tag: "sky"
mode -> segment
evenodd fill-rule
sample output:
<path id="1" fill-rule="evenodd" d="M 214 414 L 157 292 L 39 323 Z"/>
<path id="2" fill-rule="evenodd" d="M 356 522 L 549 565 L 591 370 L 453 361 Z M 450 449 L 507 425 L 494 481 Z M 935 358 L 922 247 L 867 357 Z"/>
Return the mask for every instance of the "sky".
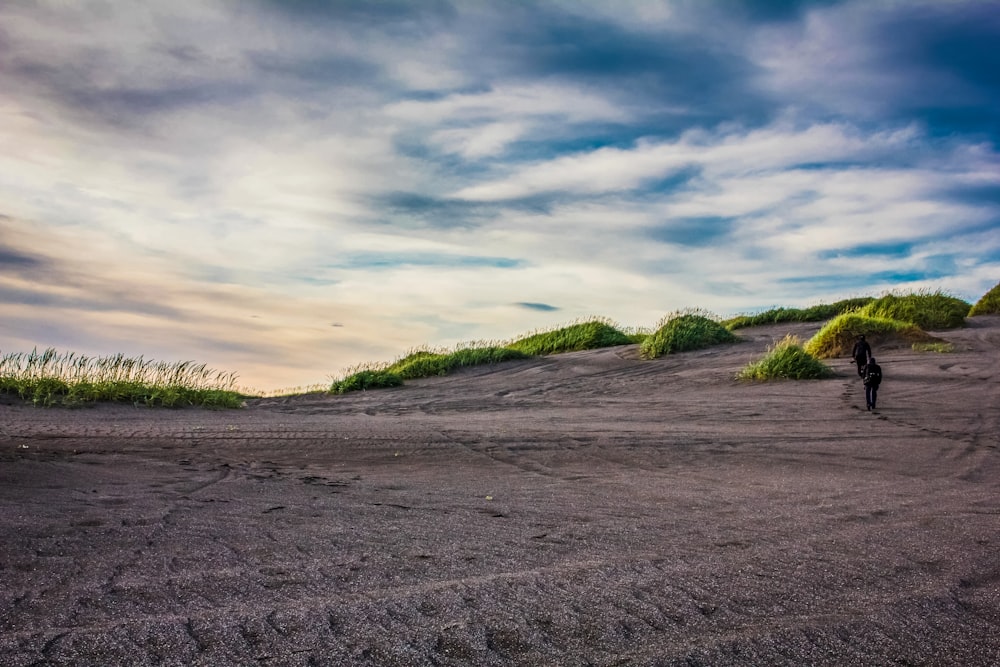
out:
<path id="1" fill-rule="evenodd" d="M 653 327 L 667 312 L 698 307 L 723 317 L 778 306 L 801 307 L 890 291 L 941 290 L 973 302 L 1000 281 L 1000 6 L 998 0 L 727 1 L 445 0 L 311 1 L 307 0 L 6 1 L 0 4 L 0 354 L 49 347 L 91 355 L 127 354 L 167 361 L 191 360 L 240 375 L 240 385 L 266 391 L 328 383 L 356 364 L 397 359 L 411 349 L 504 340 L 598 315 L 627 327 Z"/>

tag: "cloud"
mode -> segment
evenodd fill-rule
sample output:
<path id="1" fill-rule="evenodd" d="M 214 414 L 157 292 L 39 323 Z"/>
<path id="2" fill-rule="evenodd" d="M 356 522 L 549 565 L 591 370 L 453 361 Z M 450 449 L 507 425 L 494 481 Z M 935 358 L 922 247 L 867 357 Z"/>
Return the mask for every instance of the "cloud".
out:
<path id="1" fill-rule="evenodd" d="M 525 302 L 519 302 L 514 305 L 529 310 L 545 312 L 552 312 L 560 310 L 558 307 L 543 303 Z"/>
<path id="2" fill-rule="evenodd" d="M 439 99 L 427 100 L 406 100 L 389 104 L 384 109 L 385 114 L 390 118 L 421 124 L 434 124 L 446 122 L 477 121 L 515 117 L 559 117 L 571 122 L 578 122 L 598 120 L 625 120 L 626 114 L 603 96 L 574 86 L 556 83 L 500 86 L 483 91 L 451 93 Z"/>
<path id="3" fill-rule="evenodd" d="M 0 273 L 7 273 L 16 272 L 21 273 L 41 268 L 45 264 L 44 260 L 37 256 L 14 249 L 0 246 Z"/>
<path id="4" fill-rule="evenodd" d="M 748 54 L 761 69 L 760 85 L 789 103 L 854 116 L 860 120 L 919 119 L 936 131 L 984 132 L 996 139 L 1000 125 L 995 115 L 986 110 L 1000 105 L 1000 87 L 996 76 L 1000 66 L 996 49 L 987 47 L 1000 35 L 1000 22 L 993 2 L 975 0 L 951 3 L 925 1 L 906 3 L 843 2 L 810 9 L 801 23 L 775 25 L 758 31 Z"/>
<path id="5" fill-rule="evenodd" d="M 358 268 L 375 269 L 384 269 L 406 267 L 470 267 L 515 268 L 523 264 L 519 259 L 500 257 L 464 255 L 455 255 L 436 253 L 366 253 L 349 256 L 333 265 L 333 268 L 344 269 Z"/>
<path id="6" fill-rule="evenodd" d="M 641 188 L 646 183 L 668 178 L 693 167 L 717 176 L 756 173 L 830 163 L 857 163 L 877 157 L 888 157 L 894 152 L 905 149 L 914 136 L 913 127 L 866 135 L 845 124 L 818 124 L 799 129 L 782 122 L 770 127 L 746 131 L 713 132 L 702 130 L 691 131 L 675 141 L 641 140 L 629 149 L 606 147 L 523 166 L 516 165 L 512 174 L 500 179 L 463 188 L 452 194 L 453 198 L 480 201 L 493 201 L 518 198 L 549 192 L 572 192 L 578 194 L 597 194 Z"/>
<path id="7" fill-rule="evenodd" d="M 473 159 L 497 155 L 503 152 L 507 145 L 525 135 L 527 130 L 525 124 L 521 122 L 495 122 L 472 128 L 460 128 L 440 130 L 434 133 L 431 137 L 430 142 L 437 145 L 442 151 L 460 154 L 467 159 Z"/>

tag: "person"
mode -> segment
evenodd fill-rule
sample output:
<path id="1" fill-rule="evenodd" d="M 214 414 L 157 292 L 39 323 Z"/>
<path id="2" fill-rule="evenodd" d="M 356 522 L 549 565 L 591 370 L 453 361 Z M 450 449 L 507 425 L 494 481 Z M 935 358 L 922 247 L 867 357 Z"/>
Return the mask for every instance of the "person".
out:
<path id="1" fill-rule="evenodd" d="M 863 379 L 865 366 L 869 363 L 872 353 L 871 347 L 865 339 L 865 335 L 859 335 L 852 351 L 852 358 L 856 361 L 858 374 Z"/>
<path id="2" fill-rule="evenodd" d="M 882 378 L 882 369 L 876 362 L 875 358 L 871 357 L 866 365 L 864 370 L 863 381 L 865 387 L 867 410 L 872 411 L 876 409 L 877 394 Z"/>

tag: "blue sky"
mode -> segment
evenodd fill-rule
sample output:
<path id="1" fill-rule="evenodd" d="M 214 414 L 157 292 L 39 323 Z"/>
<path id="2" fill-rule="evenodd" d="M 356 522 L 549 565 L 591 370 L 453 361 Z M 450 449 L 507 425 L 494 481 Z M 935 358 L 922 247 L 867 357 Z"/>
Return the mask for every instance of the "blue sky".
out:
<path id="1" fill-rule="evenodd" d="M 0 353 L 52 346 L 88 354 L 132 353 L 165 360 L 191 359 L 240 374 L 244 384 L 266 390 L 325 382 L 354 363 L 393 359 L 415 346 L 503 339 L 595 314 L 628 326 L 651 326 L 670 310 L 698 306 L 723 316 L 774 306 L 802 306 L 896 289 L 942 289 L 973 302 L 1000 280 L 1000 2 L 982 0 L 853 2 L 585 2 L 316 1 L 14 2 L 0 7 Z"/>

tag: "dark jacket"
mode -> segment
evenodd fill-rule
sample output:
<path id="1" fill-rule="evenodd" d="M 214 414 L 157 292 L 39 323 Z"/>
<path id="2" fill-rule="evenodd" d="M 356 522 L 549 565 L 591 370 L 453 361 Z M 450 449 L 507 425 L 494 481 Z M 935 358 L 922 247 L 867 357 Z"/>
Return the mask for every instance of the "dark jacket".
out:
<path id="1" fill-rule="evenodd" d="M 862 359 L 866 361 L 871 357 L 872 351 L 870 346 L 866 340 L 859 340 L 854 346 L 851 357 L 857 360 Z"/>
<path id="2" fill-rule="evenodd" d="M 871 362 L 865 366 L 863 378 L 863 382 L 865 386 L 878 387 L 882 380 L 882 370 L 879 364 Z"/>

